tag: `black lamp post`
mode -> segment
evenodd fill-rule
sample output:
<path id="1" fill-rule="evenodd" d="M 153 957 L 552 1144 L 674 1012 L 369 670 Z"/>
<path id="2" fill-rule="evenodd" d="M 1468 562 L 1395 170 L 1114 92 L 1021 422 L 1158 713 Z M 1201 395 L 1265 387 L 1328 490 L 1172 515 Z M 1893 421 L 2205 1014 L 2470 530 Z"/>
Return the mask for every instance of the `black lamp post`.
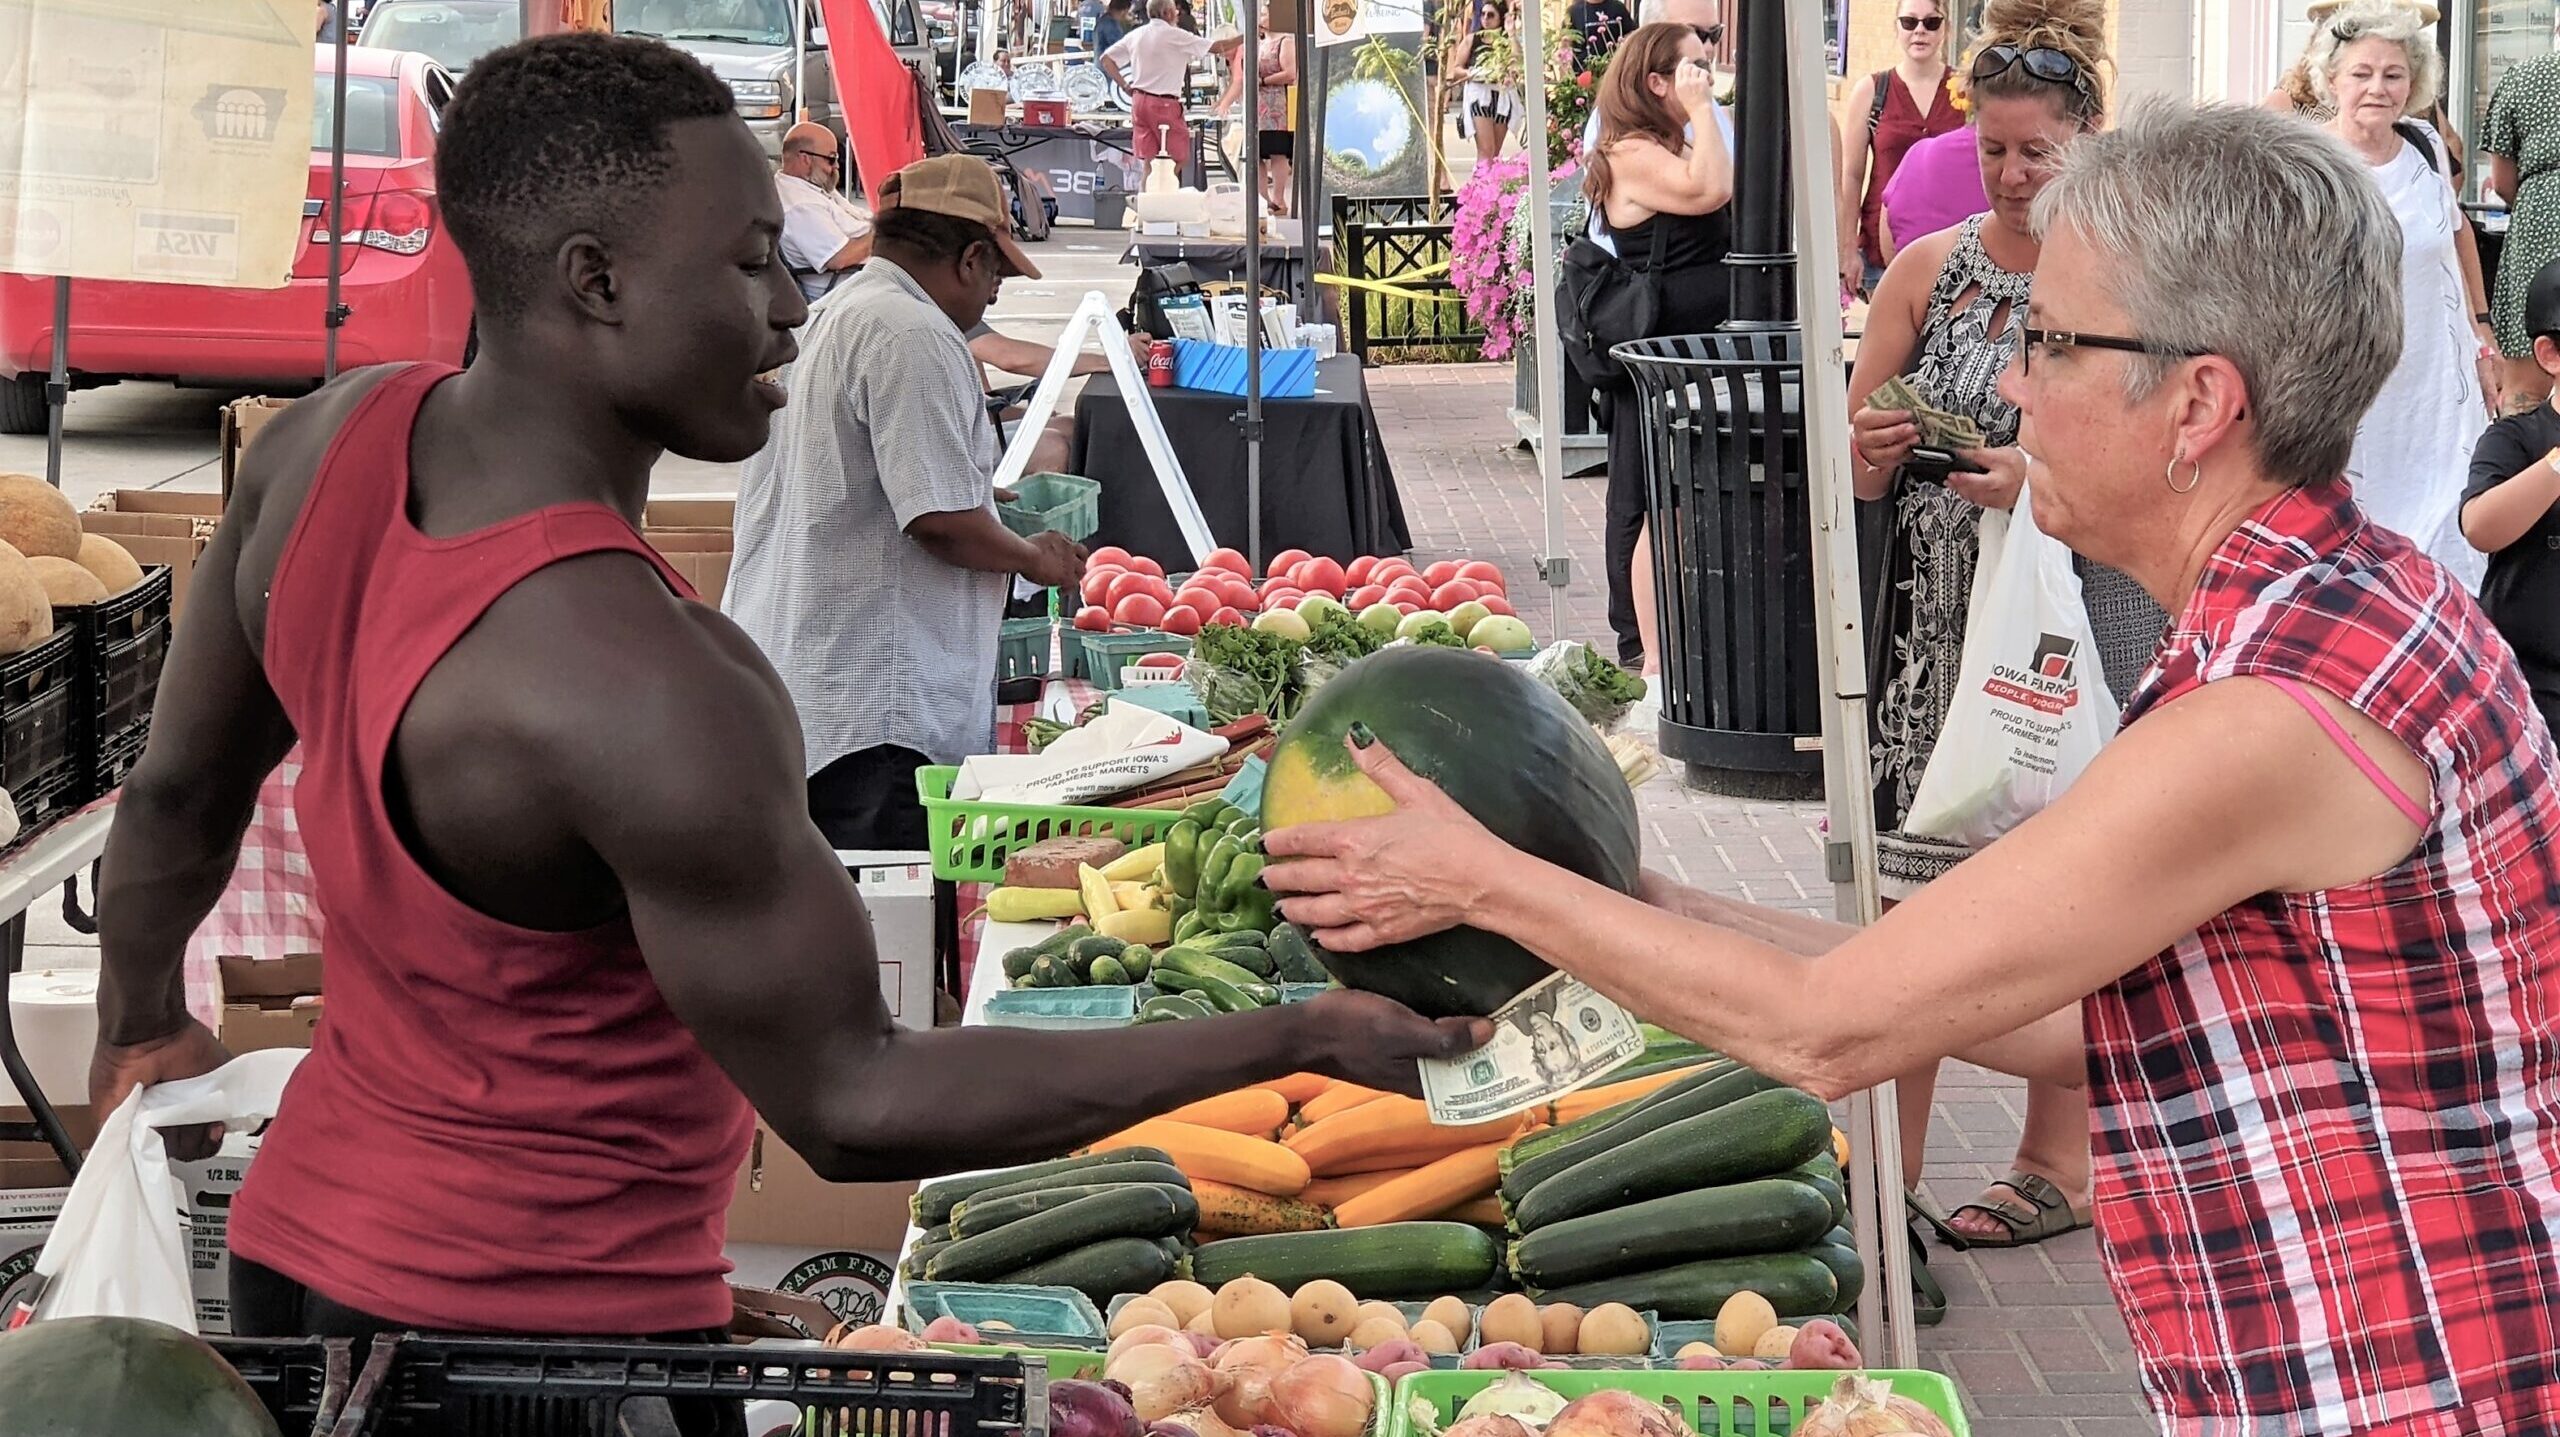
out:
<path id="1" fill-rule="evenodd" d="M 1791 230 L 1789 135 L 1789 83 L 1784 0 L 1737 0 L 1736 73 L 1737 102 L 1732 243 L 1726 262 L 1731 268 L 1732 300 L 1727 328 L 1739 330 L 1794 329 L 1798 323 Z"/>

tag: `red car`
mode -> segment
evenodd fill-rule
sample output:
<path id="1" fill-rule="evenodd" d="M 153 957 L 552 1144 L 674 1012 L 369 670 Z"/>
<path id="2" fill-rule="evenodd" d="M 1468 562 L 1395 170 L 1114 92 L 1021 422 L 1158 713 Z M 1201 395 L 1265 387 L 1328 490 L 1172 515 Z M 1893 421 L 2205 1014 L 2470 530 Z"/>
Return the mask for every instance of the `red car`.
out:
<path id="1" fill-rule="evenodd" d="M 405 359 L 465 363 L 471 337 L 473 299 L 461 255 L 439 220 L 433 171 L 438 115 L 455 88 L 451 76 L 426 56 L 351 47 L 347 52 L 346 200 L 341 295 L 349 317 L 339 332 L 339 369 Z M 324 211 L 331 188 L 330 146 L 334 46 L 315 47 L 313 146 L 302 233 L 289 285 L 269 291 L 83 279 L 72 284 L 69 362 L 73 386 L 84 389 L 126 379 L 303 387 L 323 379 L 329 233 Z M 0 274 L 0 433 L 33 434 L 45 429 L 44 387 L 52 365 L 54 280 Z"/>

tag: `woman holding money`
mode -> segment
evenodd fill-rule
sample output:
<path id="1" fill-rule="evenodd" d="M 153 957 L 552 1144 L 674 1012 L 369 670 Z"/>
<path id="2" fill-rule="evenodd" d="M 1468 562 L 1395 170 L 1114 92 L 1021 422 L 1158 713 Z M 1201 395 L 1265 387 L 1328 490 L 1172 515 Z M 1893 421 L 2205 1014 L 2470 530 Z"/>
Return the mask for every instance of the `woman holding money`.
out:
<path id="1" fill-rule="evenodd" d="M 1857 495 L 1887 507 L 1885 567 L 1871 627 L 1875 789 L 1882 875 L 1888 900 L 1906 899 L 1967 856 L 1964 847 L 1902 831 L 1902 821 L 1935 745 L 1958 679 L 1984 509 L 2008 509 L 2017 497 L 2027 462 L 2017 445 L 2018 411 L 1995 387 L 2015 358 L 2040 247 L 2029 216 L 2062 148 L 2103 122 L 2101 0 L 1993 0 L 1984 10 L 1984 35 L 1960 73 L 1991 210 L 1898 252 L 1877 290 L 1851 382 Z M 1947 1218 L 1919 1190 L 1936 1066 L 1900 1077 L 1904 1167 L 1918 1206 L 1942 1231 L 1985 1246 L 2031 1243 L 2088 1225 L 2089 1188 L 2086 1098 L 2071 1089 L 2031 1083 L 2025 1129 L 2009 1176 Z M 2116 571 L 2084 568 L 2084 586 L 2107 679 L 2121 701 L 2146 666 L 2166 624 L 2161 609 Z"/>

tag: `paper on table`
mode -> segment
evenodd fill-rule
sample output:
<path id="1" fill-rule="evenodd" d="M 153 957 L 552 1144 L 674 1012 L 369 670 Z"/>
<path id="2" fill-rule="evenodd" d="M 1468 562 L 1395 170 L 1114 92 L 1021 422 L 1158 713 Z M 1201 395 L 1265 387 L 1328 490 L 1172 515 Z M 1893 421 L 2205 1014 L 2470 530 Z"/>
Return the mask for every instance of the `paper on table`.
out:
<path id="1" fill-rule="evenodd" d="M 1037 755 L 980 755 L 964 761 L 953 785 L 953 798 L 1005 803 L 1072 804 L 1125 792 L 1155 778 L 1215 759 L 1227 752 L 1227 741 L 1140 706 L 1111 702 L 1093 721 L 1062 736 Z"/>

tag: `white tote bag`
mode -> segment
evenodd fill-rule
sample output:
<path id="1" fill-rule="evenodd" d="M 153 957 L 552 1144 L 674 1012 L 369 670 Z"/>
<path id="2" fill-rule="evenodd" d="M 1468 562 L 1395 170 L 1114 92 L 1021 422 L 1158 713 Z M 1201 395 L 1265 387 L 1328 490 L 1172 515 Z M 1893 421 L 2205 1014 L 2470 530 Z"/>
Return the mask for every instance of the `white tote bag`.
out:
<path id="1" fill-rule="evenodd" d="M 2105 680 L 2071 551 L 2035 526 L 2024 486 L 2004 525 L 1987 521 L 1956 692 L 1903 824 L 1904 832 L 1979 850 L 2045 807 L 2077 778 L 2118 726 L 2118 709 Z"/>
<path id="2" fill-rule="evenodd" d="M 97 1315 L 153 1319 L 193 1333 L 197 1330 L 188 1252 L 186 1194 L 167 1157 L 160 1129 L 208 1122 L 242 1130 L 270 1119 L 303 1050 L 277 1049 L 250 1053 L 200 1077 L 137 1088 L 105 1119 L 37 1261 L 37 1320 Z"/>

